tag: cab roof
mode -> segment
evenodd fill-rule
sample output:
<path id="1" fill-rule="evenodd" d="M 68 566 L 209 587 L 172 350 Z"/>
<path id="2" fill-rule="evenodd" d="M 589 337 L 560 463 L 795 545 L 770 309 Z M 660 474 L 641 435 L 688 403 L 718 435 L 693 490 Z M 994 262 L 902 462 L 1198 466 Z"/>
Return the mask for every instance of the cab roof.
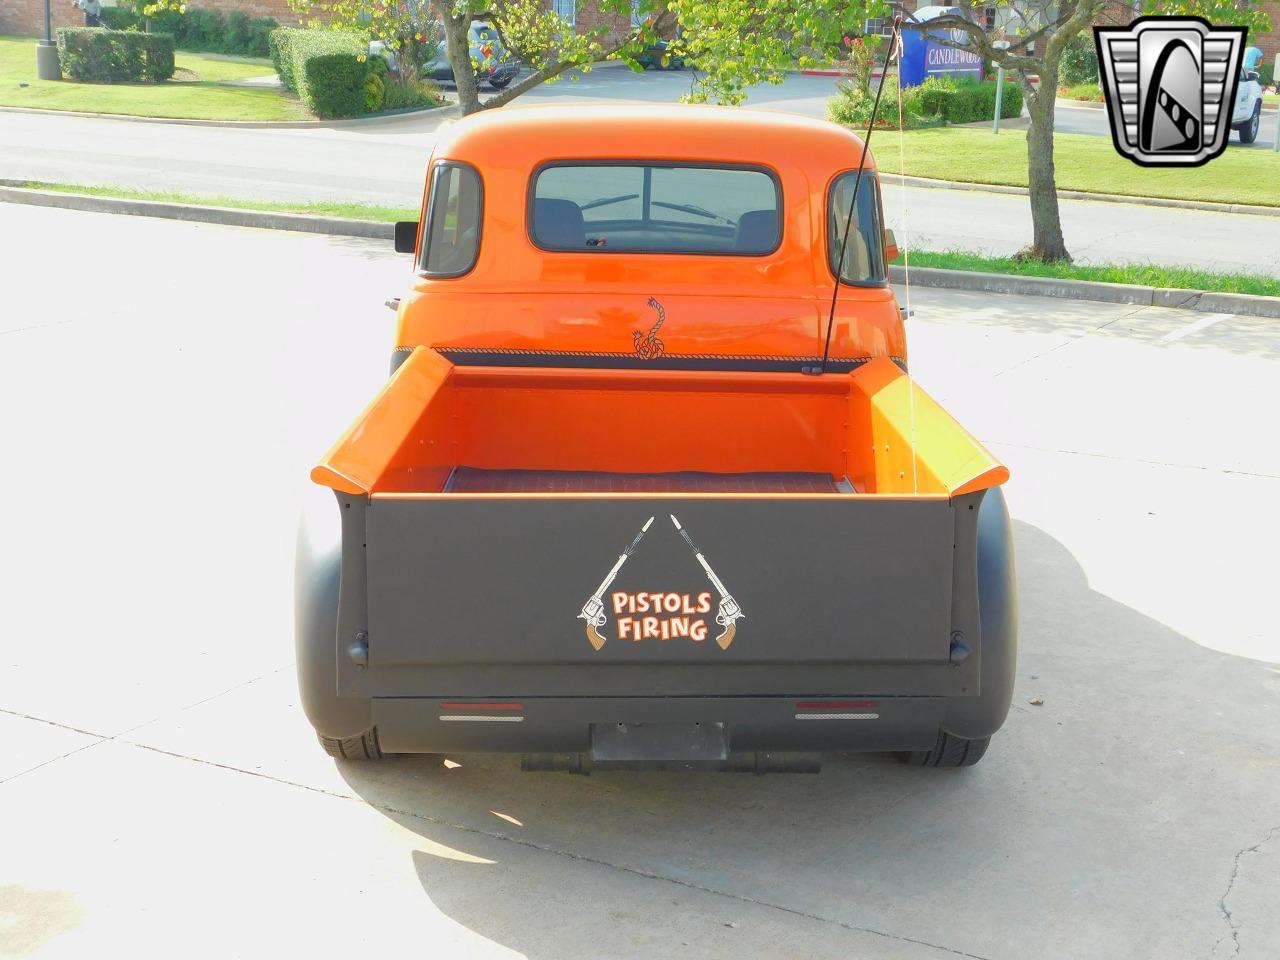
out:
<path id="1" fill-rule="evenodd" d="M 646 159 L 802 167 L 824 181 L 834 170 L 856 168 L 863 151 L 863 139 L 830 121 L 736 107 L 697 105 L 570 105 L 547 107 L 507 107 L 475 114 L 440 130 L 434 157 L 462 161 L 481 166 L 533 166 L 552 159 Z M 868 152 L 867 169 L 874 169 L 874 160 Z"/>

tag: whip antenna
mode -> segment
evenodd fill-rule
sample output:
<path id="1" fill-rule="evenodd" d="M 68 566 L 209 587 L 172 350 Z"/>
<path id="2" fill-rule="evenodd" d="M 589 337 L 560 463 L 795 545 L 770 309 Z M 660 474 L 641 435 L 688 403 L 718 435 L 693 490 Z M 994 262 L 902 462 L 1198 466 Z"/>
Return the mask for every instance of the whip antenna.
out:
<path id="1" fill-rule="evenodd" d="M 857 198 L 865 166 L 871 135 L 876 119 L 889 64 L 898 58 L 901 52 L 901 35 L 902 15 L 894 17 L 892 31 L 863 144 L 862 152 L 845 223 L 845 227 L 840 247 L 821 364 L 817 369 L 811 368 L 807 372 L 821 374 L 826 372 L 838 295 L 840 291 L 850 230 L 856 207 Z"/>

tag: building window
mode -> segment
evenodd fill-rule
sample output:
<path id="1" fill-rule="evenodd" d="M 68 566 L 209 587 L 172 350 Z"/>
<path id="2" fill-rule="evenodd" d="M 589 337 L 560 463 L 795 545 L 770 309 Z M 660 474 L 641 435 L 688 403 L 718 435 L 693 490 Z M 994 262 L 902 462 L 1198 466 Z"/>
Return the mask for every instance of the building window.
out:
<path id="1" fill-rule="evenodd" d="M 554 10 L 567 25 L 574 26 L 576 21 L 576 0 L 553 0 Z"/>
<path id="2" fill-rule="evenodd" d="M 902 15 L 906 21 L 912 15 L 906 11 L 902 3 L 893 1 L 890 5 L 889 15 L 885 17 L 866 19 L 863 24 L 863 35 L 886 37 L 892 36 L 892 27 L 895 16 Z"/>
<path id="3" fill-rule="evenodd" d="M 995 7 L 985 7 L 983 10 L 983 19 L 985 30 L 989 32 L 995 30 L 997 20 Z"/>

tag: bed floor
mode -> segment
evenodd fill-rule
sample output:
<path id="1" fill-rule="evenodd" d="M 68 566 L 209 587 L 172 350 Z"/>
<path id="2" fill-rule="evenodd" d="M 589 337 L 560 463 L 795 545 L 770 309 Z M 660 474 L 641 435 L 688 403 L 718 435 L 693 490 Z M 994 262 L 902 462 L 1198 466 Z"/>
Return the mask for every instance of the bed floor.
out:
<path id="1" fill-rule="evenodd" d="M 457 467 L 443 490 L 448 493 L 680 493 L 768 494 L 855 493 L 846 479 L 837 480 L 828 474 L 810 473 L 751 473 L 721 474 L 688 472 L 676 473 L 634 474 L 599 472 L 513 470 L 492 470 Z"/>

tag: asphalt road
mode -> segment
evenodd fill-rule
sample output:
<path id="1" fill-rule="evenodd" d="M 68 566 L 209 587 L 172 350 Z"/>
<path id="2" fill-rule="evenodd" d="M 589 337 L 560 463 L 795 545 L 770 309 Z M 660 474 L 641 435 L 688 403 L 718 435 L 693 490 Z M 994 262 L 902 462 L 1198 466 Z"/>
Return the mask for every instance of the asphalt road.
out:
<path id="1" fill-rule="evenodd" d="M 1059 100 L 1055 112 L 1055 130 L 1060 132 L 1107 136 L 1112 136 L 1106 110 L 1096 107 L 1066 106 Z M 1258 137 L 1253 144 L 1244 144 L 1240 141 L 1239 134 L 1233 130 L 1228 136 L 1227 149 L 1257 149 L 1272 150 L 1276 137 L 1277 110 L 1273 107 L 1265 107 L 1261 120 Z"/>
<path id="2" fill-rule="evenodd" d="M 968 771 L 918 770 L 878 757 L 834 758 L 819 776 L 521 775 L 513 758 L 459 755 L 448 768 L 414 757 L 365 766 L 333 763 L 319 751 L 297 705 L 291 665 L 291 552 L 295 505 L 310 466 L 383 381 L 393 317 L 380 303 L 407 282 L 408 265 L 379 243 L 21 207 L 3 207 L 6 244 L 0 332 L 0 409 L 7 411 L 0 495 L 8 506 L 0 555 L 0 955 L 29 957 L 518 956 L 548 960 L 655 957 L 905 960 L 1273 958 L 1280 931 L 1280 636 L 1274 614 L 1280 449 L 1262 421 L 1280 406 L 1280 330 L 1273 321 L 1118 305 L 912 290 L 913 373 L 1010 466 L 1023 632 L 1013 712 L 982 763 Z"/>
<path id="3" fill-rule="evenodd" d="M 425 164 L 443 116 L 398 118 L 323 129 L 269 129 L 249 130 L 0 112 L 0 177 L 81 184 L 106 184 L 156 191 L 177 191 L 204 197 L 242 197 L 300 202 L 334 200 L 408 207 L 418 206 Z M 1251 217 L 1120 204 L 1062 200 L 1060 208 L 1069 249 L 1081 263 L 1150 262 L 1199 268 L 1275 274 L 1275 250 L 1280 249 L 1280 218 Z M 1023 196 L 885 186 L 886 217 L 903 242 L 925 249 L 967 249 L 993 255 L 1010 255 L 1025 246 L 1031 236 L 1030 206 Z M 573 89 L 577 95 L 600 83 L 672 84 L 680 73 L 634 75 L 611 68 L 597 71 Z M 547 91 L 530 98 L 529 103 L 555 95 Z M 891 147 L 884 164 L 892 170 Z M 598 78 L 607 73 L 616 79 L 601 82 Z"/>

